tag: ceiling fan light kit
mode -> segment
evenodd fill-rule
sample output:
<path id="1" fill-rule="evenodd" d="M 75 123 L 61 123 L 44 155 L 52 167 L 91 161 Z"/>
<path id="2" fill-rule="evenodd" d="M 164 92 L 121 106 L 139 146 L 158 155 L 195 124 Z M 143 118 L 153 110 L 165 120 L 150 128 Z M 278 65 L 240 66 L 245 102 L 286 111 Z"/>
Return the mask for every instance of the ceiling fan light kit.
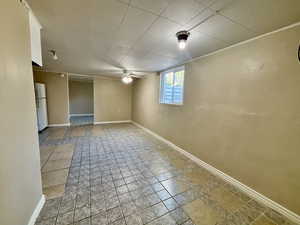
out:
<path id="1" fill-rule="evenodd" d="M 133 80 L 133 78 L 131 76 L 127 75 L 128 76 L 124 76 L 122 79 L 122 82 L 125 84 L 130 84 Z"/>

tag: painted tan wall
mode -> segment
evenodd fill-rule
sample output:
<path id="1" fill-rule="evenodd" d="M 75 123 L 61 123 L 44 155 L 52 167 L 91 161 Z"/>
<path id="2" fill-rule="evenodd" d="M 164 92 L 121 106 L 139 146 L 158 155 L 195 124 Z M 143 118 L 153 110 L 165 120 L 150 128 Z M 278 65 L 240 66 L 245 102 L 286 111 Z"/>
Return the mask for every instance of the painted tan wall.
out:
<path id="1" fill-rule="evenodd" d="M 135 82 L 133 90 L 133 120 L 167 139 L 201 159 L 289 209 L 300 214 L 300 150 L 300 64 L 297 58 L 297 51 L 299 44 L 300 26 L 298 26 L 215 54 L 190 63 L 186 65 L 184 106 L 175 106 L 159 104 L 159 76 L 152 76 Z"/>
<path id="2" fill-rule="evenodd" d="M 112 121 L 131 120 L 131 112 L 132 86 L 123 84 L 119 79 L 97 78 L 94 81 L 94 110 L 95 122 Z"/>
<path id="3" fill-rule="evenodd" d="M 1 2 L 0 12 L 1 30 L 0 40 L 1 44 L 0 59 L 0 154 L 0 225 L 27 225 L 33 212 L 42 196 L 38 136 L 35 107 L 30 48 L 29 17 L 27 13 L 19 1 L 5 0 Z M 3 22 L 4 21 L 13 21 L 13 23 Z"/>
<path id="4" fill-rule="evenodd" d="M 63 77 L 58 73 L 53 73 L 37 71 L 34 71 L 34 78 L 35 82 L 45 83 L 46 86 L 47 100 L 48 124 L 64 124 L 69 123 L 69 102 L 68 104 L 69 99 L 68 82 L 68 78 L 66 75 Z"/>
<path id="5" fill-rule="evenodd" d="M 93 108 L 94 106 L 94 100 L 93 102 L 94 95 L 93 86 L 93 82 L 87 82 L 70 80 L 69 83 L 69 92 L 70 114 L 93 114 L 94 110 Z"/>

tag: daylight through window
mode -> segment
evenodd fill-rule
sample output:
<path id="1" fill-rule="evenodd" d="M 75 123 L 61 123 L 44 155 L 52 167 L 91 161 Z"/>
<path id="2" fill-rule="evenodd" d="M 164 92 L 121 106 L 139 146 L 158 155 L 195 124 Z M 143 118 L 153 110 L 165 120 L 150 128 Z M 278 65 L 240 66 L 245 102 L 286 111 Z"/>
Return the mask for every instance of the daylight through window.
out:
<path id="1" fill-rule="evenodd" d="M 178 67 L 161 73 L 161 78 L 160 99 L 160 103 L 166 104 L 170 104 L 181 105 L 183 104 L 184 82 L 184 73 L 185 71 L 183 65 L 182 67 Z"/>

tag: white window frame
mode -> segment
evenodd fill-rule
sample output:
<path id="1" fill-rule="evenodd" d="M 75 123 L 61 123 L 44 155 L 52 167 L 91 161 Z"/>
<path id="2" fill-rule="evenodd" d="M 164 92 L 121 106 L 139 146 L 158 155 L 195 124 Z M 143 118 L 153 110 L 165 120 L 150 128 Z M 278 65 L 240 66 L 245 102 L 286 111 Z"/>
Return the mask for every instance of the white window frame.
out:
<path id="1" fill-rule="evenodd" d="M 184 102 L 184 95 L 185 77 L 185 65 L 177 67 L 164 71 L 163 70 L 160 74 L 160 85 L 159 102 L 160 104 L 169 105 L 182 106 Z M 177 103 L 171 102 L 173 103 L 167 103 L 163 102 L 163 91 L 162 93 L 164 86 L 164 75 L 169 73 L 172 72 L 175 74 L 176 72 L 180 71 L 183 70 L 184 72 L 183 80 L 182 97 L 182 101 L 181 103 Z M 172 78 L 175 79 L 175 76 Z"/>

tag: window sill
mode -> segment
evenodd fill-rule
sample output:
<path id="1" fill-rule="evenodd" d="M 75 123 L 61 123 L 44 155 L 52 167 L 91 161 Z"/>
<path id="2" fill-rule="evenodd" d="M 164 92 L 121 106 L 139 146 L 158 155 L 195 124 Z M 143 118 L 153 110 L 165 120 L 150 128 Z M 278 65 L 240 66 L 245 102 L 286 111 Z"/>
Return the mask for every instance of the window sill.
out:
<path id="1" fill-rule="evenodd" d="M 182 104 L 168 103 L 160 103 L 158 104 L 164 105 L 177 106 L 183 106 L 183 102 Z"/>

